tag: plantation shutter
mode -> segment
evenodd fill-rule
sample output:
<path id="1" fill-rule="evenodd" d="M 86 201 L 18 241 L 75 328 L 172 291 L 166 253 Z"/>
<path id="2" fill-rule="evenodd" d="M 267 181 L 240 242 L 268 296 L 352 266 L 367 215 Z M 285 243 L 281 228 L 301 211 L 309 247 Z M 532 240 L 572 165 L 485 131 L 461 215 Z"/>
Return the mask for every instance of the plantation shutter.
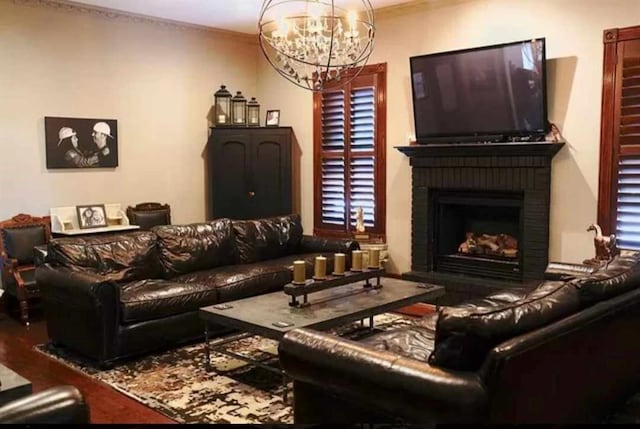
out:
<path id="1" fill-rule="evenodd" d="M 347 235 L 355 228 L 357 208 L 362 207 L 367 231 L 384 235 L 384 194 L 382 190 L 384 183 L 384 123 L 385 117 L 384 90 L 380 86 L 385 83 L 385 76 L 380 76 L 386 69 L 385 65 L 366 66 L 355 79 L 343 86 L 328 89 L 314 95 L 315 205 L 315 234 Z"/>
<path id="2" fill-rule="evenodd" d="M 640 250 L 640 27 L 605 30 L 605 50 L 603 92 L 603 106 L 601 128 L 601 158 L 598 220 L 606 233 L 615 232 L 618 248 Z"/>
<path id="3" fill-rule="evenodd" d="M 341 227 L 345 224 L 346 219 L 345 212 L 345 173 L 346 175 L 344 154 L 345 146 L 345 90 L 340 90 L 322 92 L 321 111 L 321 136 L 322 151 L 321 190 L 322 205 L 321 218 L 323 224 Z"/>

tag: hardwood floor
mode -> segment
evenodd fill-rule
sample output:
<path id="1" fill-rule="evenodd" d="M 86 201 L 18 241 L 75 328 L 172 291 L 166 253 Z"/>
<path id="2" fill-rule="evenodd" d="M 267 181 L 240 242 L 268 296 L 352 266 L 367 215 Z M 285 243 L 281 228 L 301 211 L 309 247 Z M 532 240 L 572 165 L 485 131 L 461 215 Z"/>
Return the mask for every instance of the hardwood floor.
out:
<path id="1" fill-rule="evenodd" d="M 91 423 L 118 424 L 126 423 L 130 424 L 175 423 L 174 421 L 130 398 L 119 393 L 106 384 L 92 379 L 34 350 L 32 346 L 46 342 L 47 338 L 45 321 L 34 321 L 28 328 L 4 313 L 0 313 L 0 363 L 6 366 L 32 382 L 34 393 L 50 387 L 66 384 L 73 385 L 83 393 L 90 407 Z"/>

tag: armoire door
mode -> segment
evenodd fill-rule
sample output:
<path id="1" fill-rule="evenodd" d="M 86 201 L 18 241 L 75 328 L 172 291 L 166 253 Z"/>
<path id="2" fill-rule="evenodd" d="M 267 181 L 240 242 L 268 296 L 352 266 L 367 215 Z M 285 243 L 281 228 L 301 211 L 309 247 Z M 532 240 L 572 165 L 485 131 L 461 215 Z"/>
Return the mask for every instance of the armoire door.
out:
<path id="1" fill-rule="evenodd" d="M 262 130 L 253 134 L 252 139 L 252 187 L 253 191 L 252 202 L 254 217 L 258 218 L 288 214 L 292 212 L 291 167 L 291 146 L 290 131 L 284 130 L 277 132 L 269 132 L 269 130 Z"/>
<path id="2" fill-rule="evenodd" d="M 250 135 L 246 133 L 225 133 L 215 136 L 210 156 L 209 167 L 211 171 L 211 177 L 213 217 L 217 218 L 226 217 L 234 219 L 244 219 L 251 218 L 253 205 L 251 183 L 251 154 L 253 150 Z"/>

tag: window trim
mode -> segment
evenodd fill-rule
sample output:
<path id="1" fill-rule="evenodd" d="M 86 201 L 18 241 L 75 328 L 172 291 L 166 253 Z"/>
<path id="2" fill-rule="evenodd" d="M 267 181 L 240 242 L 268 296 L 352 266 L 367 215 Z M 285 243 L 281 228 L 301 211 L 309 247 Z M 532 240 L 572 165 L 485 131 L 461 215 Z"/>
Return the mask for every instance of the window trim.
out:
<path id="1" fill-rule="evenodd" d="M 387 67 L 386 63 L 366 65 L 354 80 L 362 76 L 372 75 L 376 84 L 376 137 L 374 154 L 376 160 L 375 186 L 376 216 L 377 228 L 365 230 L 373 238 L 385 238 L 386 228 L 386 102 L 386 85 Z M 314 166 L 313 170 L 314 178 L 314 235 L 329 237 L 352 237 L 353 229 L 346 230 L 342 227 L 330 228 L 322 224 L 322 140 L 321 117 L 321 92 L 315 92 L 313 98 L 313 146 Z M 344 85 L 347 93 L 351 88 L 352 81 Z M 346 124 L 345 134 L 349 135 L 350 122 Z M 345 166 L 349 165 L 350 153 L 345 158 Z M 347 225 L 351 216 L 347 212 Z"/>
<path id="2" fill-rule="evenodd" d="M 623 56 L 618 54 L 618 49 L 622 46 L 618 42 L 640 39 L 640 25 L 631 27 L 608 29 L 603 32 L 604 53 L 603 68 L 603 80 L 601 108 L 600 154 L 598 202 L 598 223 L 601 227 L 604 234 L 608 235 L 615 233 L 617 224 L 617 197 L 618 165 L 621 149 L 619 143 L 619 131 L 618 127 L 620 107 L 620 99 L 616 85 L 620 77 L 616 75 L 622 72 L 617 60 Z"/>

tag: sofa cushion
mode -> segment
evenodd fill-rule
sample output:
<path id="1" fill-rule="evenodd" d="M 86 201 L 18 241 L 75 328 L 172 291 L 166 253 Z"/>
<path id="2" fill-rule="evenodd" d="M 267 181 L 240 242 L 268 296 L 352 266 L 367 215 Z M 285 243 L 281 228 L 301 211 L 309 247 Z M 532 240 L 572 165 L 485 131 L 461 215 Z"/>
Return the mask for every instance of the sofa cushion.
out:
<path id="1" fill-rule="evenodd" d="M 599 301 L 604 300 L 627 291 L 636 288 L 640 285 L 640 252 L 625 252 L 625 254 L 616 256 L 606 265 L 587 277 L 579 278 L 572 281 L 578 289 L 581 301 L 584 306 L 588 306 Z"/>
<path id="2" fill-rule="evenodd" d="M 157 226 L 151 229 L 157 234 L 160 259 L 166 277 L 169 278 L 186 273 L 213 268 L 234 263 L 235 259 L 235 243 L 230 219 L 218 219 L 213 221 L 204 223 L 196 223 L 188 225 L 169 225 Z"/>
<path id="3" fill-rule="evenodd" d="M 108 235 L 96 235 L 81 237 L 58 238 L 50 240 L 48 248 L 48 259 L 71 269 L 95 273 L 117 282 L 126 282 L 150 278 L 159 277 L 161 273 L 156 246 L 156 235 L 146 231 L 137 231 L 124 234 Z"/>
<path id="4" fill-rule="evenodd" d="M 440 310 L 436 329 L 435 349 L 429 358 L 431 364 L 457 370 L 475 370 L 479 368 L 489 350 L 500 342 L 533 329 L 543 326 L 577 311 L 580 307 L 578 292 L 574 284 L 557 281 L 545 281 L 518 301 L 509 301 L 509 296 L 488 297 L 451 307 L 446 307 Z"/>
<path id="5" fill-rule="evenodd" d="M 34 254 L 34 247 L 46 243 L 45 225 L 35 225 L 29 226 L 13 228 L 4 228 L 2 231 L 2 238 L 5 250 L 9 258 L 17 259 L 19 265 L 33 264 Z"/>
<path id="6" fill-rule="evenodd" d="M 297 213 L 289 215 L 255 220 L 234 220 L 233 225 L 238 253 L 236 262 L 244 264 L 257 262 L 291 254 L 296 252 L 302 238 L 303 231 L 300 217 Z"/>
<path id="7" fill-rule="evenodd" d="M 435 333 L 435 326 L 438 315 L 436 312 L 421 319 L 419 323 L 409 326 L 382 332 L 371 336 L 359 342 L 371 347 L 380 350 L 386 350 L 407 357 L 421 361 L 426 362 L 434 349 Z"/>
<path id="8" fill-rule="evenodd" d="M 120 287 L 120 304 L 123 323 L 130 323 L 150 320 L 197 310 L 201 307 L 217 303 L 217 290 L 209 285 L 197 283 L 180 283 L 158 279 L 149 279 L 125 284 Z"/>
<path id="9" fill-rule="evenodd" d="M 225 302 L 244 298 L 270 292 L 282 290 L 284 285 L 292 281 L 292 272 L 290 268 L 277 261 L 265 261 L 253 264 L 234 265 L 219 267 L 214 269 L 190 273 L 173 278 L 172 281 L 189 283 L 193 282 L 210 285 L 217 290 L 219 302 Z M 282 298 L 286 300 L 284 293 Z"/>

